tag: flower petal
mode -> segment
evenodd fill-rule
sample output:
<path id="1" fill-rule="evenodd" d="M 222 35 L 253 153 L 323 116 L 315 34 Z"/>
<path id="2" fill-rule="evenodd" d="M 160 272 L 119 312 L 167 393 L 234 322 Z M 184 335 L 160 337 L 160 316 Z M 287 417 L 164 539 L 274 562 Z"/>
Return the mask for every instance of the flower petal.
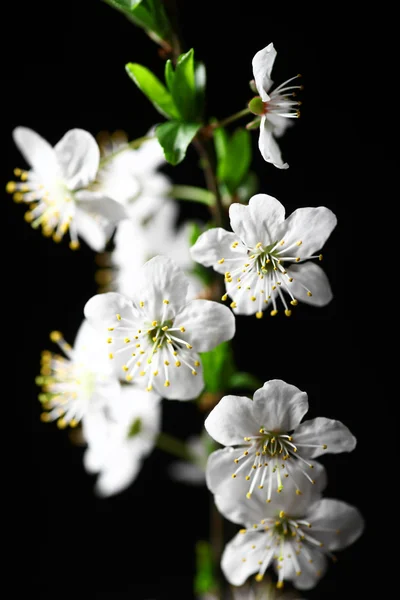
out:
<path id="1" fill-rule="evenodd" d="M 322 542 L 327 550 L 339 550 L 345 548 L 355 542 L 362 535 L 364 528 L 364 520 L 361 514 L 356 507 L 339 500 L 327 498 L 323 498 L 311 506 L 308 511 L 307 518 L 312 526 L 312 535 Z M 325 531 L 329 529 L 334 531 Z"/>
<path id="2" fill-rule="evenodd" d="M 308 410 L 308 401 L 307 394 L 301 391 L 296 387 L 281 380 L 270 380 L 265 383 L 263 387 L 256 391 L 253 398 L 254 406 L 254 410 L 253 414 L 259 430 L 262 427 L 269 431 L 284 432 L 290 431 L 296 428 Z"/>
<path id="3" fill-rule="evenodd" d="M 84 313 L 87 319 L 96 327 L 100 328 L 106 332 L 108 327 L 114 325 L 117 314 L 132 320 L 133 308 L 132 303 L 129 299 L 118 293 L 114 292 L 109 292 L 107 293 L 99 294 L 92 297 L 86 304 L 84 308 Z"/>
<path id="4" fill-rule="evenodd" d="M 272 42 L 270 44 L 255 54 L 252 61 L 253 73 L 257 89 L 263 101 L 267 101 L 270 99 L 268 92 L 272 85 L 271 74 L 273 66 L 277 53 Z"/>
<path id="5" fill-rule="evenodd" d="M 114 227 L 100 217 L 94 216 L 85 211 L 84 211 L 77 207 L 76 210 L 74 222 L 78 234 L 87 244 L 90 248 L 98 252 L 104 250 L 105 246 L 113 231 Z"/>
<path id="6" fill-rule="evenodd" d="M 285 257 L 285 247 L 293 246 L 297 242 L 301 241 L 301 245 L 295 250 L 295 256 L 306 259 L 321 249 L 331 234 L 337 223 L 337 219 L 334 213 L 326 207 L 321 206 L 319 207 L 310 207 L 300 208 L 294 211 L 286 220 L 282 225 L 282 232 L 281 237 L 286 241 L 280 256 Z M 287 251 L 290 256 L 293 256 L 293 247 Z"/>
<path id="7" fill-rule="evenodd" d="M 232 204 L 229 209 L 229 213 L 231 226 L 234 231 L 245 244 L 250 247 L 255 247 L 260 242 L 265 246 L 275 243 L 279 239 L 277 236 L 285 217 L 285 208 L 278 200 L 273 197 L 266 194 L 257 194 L 250 199 L 248 207 L 237 203 Z"/>
<path id="8" fill-rule="evenodd" d="M 325 306 L 332 300 L 333 295 L 328 278 L 322 268 L 318 265 L 310 261 L 290 266 L 287 270 L 290 277 L 293 277 L 293 282 L 288 284 L 293 295 L 298 300 L 316 306 Z M 311 292 L 313 296 L 309 296 L 307 290 Z"/>
<path id="9" fill-rule="evenodd" d="M 204 383 L 203 370 L 201 365 L 195 368 L 197 375 L 193 375 L 191 370 L 187 366 L 183 364 L 178 368 L 173 363 L 169 367 L 168 375 L 171 386 L 165 387 L 165 379 L 160 374 L 152 379 L 152 385 L 155 392 L 168 399 L 185 401 L 197 398 L 204 388 Z M 191 355 L 193 362 L 197 360 L 200 362 L 198 354 L 193 352 Z M 171 355 L 165 350 L 167 356 L 171 361 Z M 145 388 L 148 384 L 148 376 L 145 380 L 146 383 Z"/>
<path id="10" fill-rule="evenodd" d="M 349 452 L 355 449 L 356 443 L 356 439 L 345 425 L 339 421 L 322 417 L 317 418 L 303 422 L 296 429 L 293 435 L 293 444 L 299 444 L 299 451 L 303 457 L 315 458 L 325 453 L 334 453 Z M 318 448 L 314 448 L 300 447 L 303 445 L 318 445 Z M 327 444 L 326 450 L 322 447 Z"/>
<path id="11" fill-rule="evenodd" d="M 176 316 L 174 323 L 174 327 L 185 327 L 185 332 L 180 335 L 175 331 L 176 337 L 181 337 L 192 345 L 197 352 L 207 352 L 223 342 L 232 339 L 235 333 L 235 319 L 233 314 L 230 309 L 223 305 L 213 301 L 200 299 L 196 299 L 189 302 Z"/>
<path id="12" fill-rule="evenodd" d="M 247 250 L 234 233 L 228 232 L 221 228 L 213 228 L 201 234 L 190 250 L 193 260 L 207 267 L 213 266 L 214 270 L 220 273 L 225 273 L 226 271 L 233 270 L 232 266 L 237 261 L 238 265 L 246 262 L 247 254 Z M 236 248 L 231 248 L 234 243 L 238 244 Z M 224 263 L 219 263 L 222 259 L 224 259 Z"/>
<path id="13" fill-rule="evenodd" d="M 221 568 L 228 582 L 233 585 L 242 585 L 250 575 L 259 571 L 260 566 L 259 562 L 265 558 L 267 551 L 265 548 L 267 541 L 264 533 L 255 531 L 244 534 L 239 533 L 226 545 L 221 558 Z"/>
<path id="14" fill-rule="evenodd" d="M 229 395 L 223 397 L 210 413 L 206 419 L 204 425 L 209 435 L 219 443 L 226 446 L 237 445 L 243 445 L 245 436 L 258 435 L 260 427 L 257 422 L 254 416 L 254 406 L 253 401 L 246 397 Z"/>
<path id="15" fill-rule="evenodd" d="M 312 547 L 307 546 L 307 555 L 303 552 L 297 553 L 296 558 L 301 574 L 297 575 L 293 562 L 288 557 L 288 555 L 293 555 L 298 547 L 286 542 L 282 555 L 286 558 L 281 562 L 275 561 L 274 565 L 276 573 L 279 574 L 278 565 L 284 569 L 284 580 L 291 581 L 295 588 L 304 590 L 314 588 L 327 569 L 327 559 L 322 553 Z"/>
<path id="16" fill-rule="evenodd" d="M 32 168 L 34 172 L 38 174 L 43 183 L 50 183 L 56 179 L 59 174 L 59 168 L 55 151 L 47 141 L 34 131 L 28 128 L 22 127 L 18 127 L 13 130 L 13 138 L 18 148 L 27 162 Z"/>
<path id="17" fill-rule="evenodd" d="M 127 218 L 126 208 L 122 205 L 114 200 L 98 192 L 94 192 L 86 190 L 80 190 L 75 194 L 75 198 L 78 203 L 78 207 L 83 211 L 94 217 L 99 216 L 105 219 L 110 223 L 115 224 Z"/>
<path id="18" fill-rule="evenodd" d="M 167 309 L 165 313 L 165 320 L 174 316 L 185 306 L 189 283 L 187 278 L 175 262 L 164 256 L 156 256 L 144 264 L 138 273 L 135 299 L 138 305 L 140 302 L 144 303 L 144 309 L 150 320 L 161 320 L 164 313 L 165 304 L 164 300 L 168 301 Z"/>
<path id="19" fill-rule="evenodd" d="M 93 136 L 88 132 L 82 129 L 72 129 L 66 133 L 54 148 L 61 171 L 69 189 L 74 190 L 86 186 L 95 179 L 99 165 L 100 157 L 100 153 L 99 148 Z"/>
<path id="20" fill-rule="evenodd" d="M 243 315 L 250 315 L 254 314 L 260 310 L 260 305 L 259 301 L 253 301 L 252 298 L 259 296 L 260 292 L 255 289 L 259 287 L 259 279 L 257 274 L 255 271 L 253 276 L 253 274 L 246 278 L 246 284 L 238 288 L 238 283 L 234 277 L 231 282 L 225 281 L 226 291 L 230 298 L 234 301 L 235 305 L 232 307 L 234 314 Z M 261 310 L 263 310 L 265 306 L 264 299 L 261 299 Z M 250 290 L 246 289 L 250 286 Z"/>
<path id="21" fill-rule="evenodd" d="M 286 169 L 290 166 L 283 161 L 279 147 L 273 135 L 274 127 L 272 123 L 268 120 L 266 116 L 261 117 L 259 140 L 259 149 L 264 160 L 272 164 L 276 167 L 282 169 Z"/>

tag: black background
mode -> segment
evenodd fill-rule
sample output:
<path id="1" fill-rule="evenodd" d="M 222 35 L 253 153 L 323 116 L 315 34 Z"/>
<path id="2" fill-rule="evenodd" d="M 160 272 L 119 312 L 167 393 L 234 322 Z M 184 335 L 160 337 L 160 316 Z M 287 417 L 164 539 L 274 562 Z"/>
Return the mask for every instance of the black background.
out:
<path id="1" fill-rule="evenodd" d="M 390 181 L 394 168 L 392 123 L 396 109 L 391 92 L 392 16 L 381 3 L 372 14 L 344 4 L 318 4 L 314 9 L 283 4 L 273 10 L 269 2 L 179 1 L 178 14 L 186 49 L 194 46 L 197 58 L 206 61 L 208 76 L 208 115 L 227 116 L 245 106 L 250 96 L 251 58 L 272 40 L 279 53 L 272 76 L 277 84 L 300 71 L 304 77 L 302 117 L 282 140 L 283 154 L 291 168 L 282 172 L 261 160 L 254 135 L 254 167 L 260 179 L 260 190 L 278 198 L 290 212 L 301 206 L 326 205 L 337 214 L 339 224 L 324 249 L 324 266 L 336 296 L 330 305 L 321 309 L 298 305 L 291 318 L 238 318 L 234 344 L 238 365 L 265 380 L 279 377 L 309 392 L 310 418 L 320 415 L 343 420 L 359 439 L 358 447 L 353 454 L 326 457 L 329 479 L 327 494 L 357 505 L 368 521 L 363 538 L 343 552 L 316 589 L 303 595 L 310 599 L 362 595 L 377 586 L 374 564 L 377 549 L 373 531 L 381 517 L 378 499 L 384 488 L 382 441 L 375 429 L 387 418 L 389 406 L 378 372 L 380 349 L 375 337 L 378 315 L 390 301 L 384 281 L 380 281 L 378 266 L 386 235 L 395 233 L 394 223 L 381 228 L 380 215 L 390 216 L 389 200 L 394 197 Z M 126 492 L 105 501 L 94 497 L 93 479 L 82 470 L 82 448 L 73 447 L 67 434 L 41 422 L 34 378 L 38 371 L 40 350 L 50 347 L 48 332 L 59 328 L 71 342 L 82 319 L 83 304 L 96 292 L 94 252 L 83 245 L 79 252 L 70 252 L 66 242 L 57 245 L 24 223 L 23 211 L 3 192 L 6 243 L 3 247 L 3 319 L 7 329 L 3 342 L 4 417 L 2 430 L 7 434 L 3 496 L 13 508 L 3 516 L 11 539 L 7 546 L 12 586 L 18 592 L 34 591 L 38 598 L 64 597 L 158 599 L 191 598 L 195 540 L 208 537 L 208 491 L 171 483 L 165 469 L 171 459 L 156 450 L 148 460 L 137 481 Z M 125 74 L 124 66 L 129 60 L 145 64 L 161 77 L 163 66 L 156 46 L 142 32 L 101 1 L 84 0 L 65 3 L 9 5 L 4 19 L 2 145 L 5 154 L 3 183 L 13 178 L 12 168 L 24 165 L 10 134 L 15 125 L 31 126 L 54 145 L 69 128 L 80 127 L 91 131 L 125 129 L 131 139 L 143 135 L 159 116 Z M 202 420 L 190 403 L 164 402 L 164 430 L 183 438 L 201 428 Z M 167 171 L 177 183 L 204 185 L 195 154 L 191 149 L 184 164 Z"/>

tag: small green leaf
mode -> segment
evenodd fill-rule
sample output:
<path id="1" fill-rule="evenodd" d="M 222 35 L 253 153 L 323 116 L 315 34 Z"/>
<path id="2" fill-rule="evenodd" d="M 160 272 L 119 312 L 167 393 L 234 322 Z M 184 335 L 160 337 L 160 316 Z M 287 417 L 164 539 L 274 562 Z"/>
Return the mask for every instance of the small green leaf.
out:
<path id="1" fill-rule="evenodd" d="M 251 134 L 245 129 L 240 128 L 236 130 L 230 139 L 226 151 L 225 156 L 218 166 L 218 178 L 226 184 L 231 194 L 234 194 L 239 185 L 247 173 L 251 162 Z"/>
<path id="2" fill-rule="evenodd" d="M 217 583 L 214 577 L 214 567 L 212 547 L 208 541 L 198 541 L 196 544 L 196 573 L 194 583 L 194 591 L 196 595 L 200 595 L 202 596 L 217 589 Z"/>
<path id="3" fill-rule="evenodd" d="M 233 390 L 244 390 L 252 392 L 262 387 L 263 384 L 261 380 L 249 373 L 245 372 L 236 372 L 231 375 L 228 382 L 228 389 Z"/>
<path id="4" fill-rule="evenodd" d="M 171 92 L 173 88 L 173 85 L 175 74 L 172 62 L 170 59 L 166 61 L 165 68 L 165 80 L 169 91 Z"/>
<path id="5" fill-rule="evenodd" d="M 228 342 L 224 342 L 209 352 L 201 353 L 201 360 L 203 368 L 203 373 L 206 391 L 212 393 L 225 392 L 228 388 L 228 384 L 235 370 L 231 346 Z"/>
<path id="6" fill-rule="evenodd" d="M 153 38 L 159 43 L 163 40 L 168 41 L 172 38 L 171 26 L 161 0 L 105 0 L 105 2 L 125 15 L 130 20 L 138 26 L 142 28 Z"/>
<path id="7" fill-rule="evenodd" d="M 171 93 L 182 120 L 187 121 L 194 121 L 197 117 L 196 94 L 194 64 L 194 50 L 192 49 L 186 53 L 179 56 L 177 63 L 174 76 L 172 82 Z"/>
<path id="8" fill-rule="evenodd" d="M 171 94 L 155 75 L 145 67 L 136 63 L 128 63 L 125 68 L 128 74 L 139 88 L 153 104 L 158 111 L 164 116 L 168 118 L 180 118 L 175 107 Z"/>
<path id="9" fill-rule="evenodd" d="M 185 157 L 187 148 L 194 137 L 202 125 L 198 123 L 190 123 L 174 121 L 171 121 L 157 126 L 156 133 L 158 140 L 164 151 L 165 158 L 170 164 L 175 165 L 181 162 Z"/>
<path id="10" fill-rule="evenodd" d="M 229 139 L 226 130 L 221 127 L 214 130 L 214 141 L 215 149 L 217 157 L 217 176 L 219 180 L 222 180 L 221 170 L 223 165 L 225 161 L 228 150 Z"/>

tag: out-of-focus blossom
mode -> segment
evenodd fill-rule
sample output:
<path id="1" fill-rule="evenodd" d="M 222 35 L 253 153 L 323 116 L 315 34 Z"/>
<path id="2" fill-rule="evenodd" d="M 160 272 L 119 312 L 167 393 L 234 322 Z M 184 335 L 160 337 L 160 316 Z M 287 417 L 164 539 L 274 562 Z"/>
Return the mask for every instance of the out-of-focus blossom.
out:
<path id="1" fill-rule="evenodd" d="M 355 542 L 363 532 L 364 520 L 356 508 L 342 501 L 321 497 L 321 493 L 326 484 L 325 470 L 316 462 L 315 469 L 316 486 L 307 486 L 303 495 L 298 496 L 292 478 L 283 492 L 274 494 L 270 502 L 266 502 L 259 494 L 248 501 L 245 495 L 246 481 L 240 479 L 241 493 L 237 493 L 232 484 L 226 486 L 223 492 L 215 496 L 215 502 L 220 512 L 231 521 L 246 526 L 225 547 L 221 561 L 221 566 L 225 576 L 232 585 L 242 585 L 252 573 L 256 573 L 256 580 L 261 581 L 270 564 L 274 566 L 278 577 L 277 587 L 282 589 L 284 580 L 291 581 L 297 589 L 309 589 L 315 586 L 326 571 L 328 558 L 334 558 L 331 552 L 345 548 Z"/>
<path id="2" fill-rule="evenodd" d="M 42 386 L 42 393 L 38 396 L 45 410 L 41 415 L 41 419 L 46 422 L 57 420 L 58 427 L 63 428 L 69 425 L 75 427 L 84 417 L 108 403 L 116 401 L 120 393 L 120 384 L 112 369 L 103 346 L 103 338 L 94 327 L 84 320 L 78 332 L 73 348 L 65 342 L 60 332 L 55 331 L 51 333 L 50 337 L 53 342 L 57 343 L 66 357 L 46 351 L 42 352 L 41 363 L 41 374 L 37 379 L 38 385 Z"/>
<path id="3" fill-rule="evenodd" d="M 103 330 L 110 348 L 110 356 L 118 370 L 122 368 L 128 382 L 134 380 L 149 391 L 153 390 L 168 399 L 187 400 L 197 397 L 204 387 L 204 383 L 199 352 L 207 352 L 224 341 L 231 339 L 235 332 L 235 318 L 227 307 L 208 300 L 187 300 L 189 281 L 172 260 L 158 255 L 146 263 L 138 273 L 134 292 L 130 299 L 118 293 L 107 293 L 94 296 L 85 306 L 85 316 L 97 327 Z"/>
<path id="4" fill-rule="evenodd" d="M 54 148 L 33 130 L 23 127 L 17 127 L 13 132 L 14 141 L 31 167 L 29 171 L 14 169 L 15 175 L 20 177 L 21 182 L 10 181 L 7 185 L 7 191 L 13 194 L 15 201 L 29 203 L 29 209 L 24 218 L 35 228 L 41 226 L 44 236 L 52 236 L 54 241 L 59 242 L 69 229 L 71 249 L 77 249 L 79 245 L 78 237 L 83 238 L 90 247 L 97 251 L 103 250 L 116 224 L 126 217 L 126 211 L 120 204 L 102 192 L 91 191 L 87 188 L 94 180 L 98 171 L 100 155 L 97 143 L 90 133 L 81 129 L 74 129 L 67 132 Z"/>
<path id="5" fill-rule="evenodd" d="M 153 449 L 161 425 L 161 408 L 160 397 L 153 393 L 149 394 L 133 385 L 126 386 L 121 389 L 121 394 L 98 410 L 90 412 L 83 420 L 83 434 L 87 442 L 88 446 L 84 456 L 84 464 L 87 471 L 99 474 L 96 484 L 96 492 L 102 496 L 109 496 L 117 493 L 129 486 L 139 473 L 144 459 Z"/>
<path id="6" fill-rule="evenodd" d="M 93 189 L 112 198 L 125 206 L 130 219 L 142 225 L 157 212 L 164 203 L 170 201 L 171 182 L 167 176 L 158 171 L 159 167 L 166 163 L 162 149 L 156 138 L 145 141 L 137 149 L 133 149 L 129 146 L 127 137 L 124 132 L 117 132 L 111 136 L 104 134 L 100 137 L 99 142 L 102 159 Z"/>
<path id="7" fill-rule="evenodd" d="M 221 597 L 210 593 L 199 597 L 198 600 L 305 600 L 304 598 L 300 598 L 298 591 L 277 588 L 275 584 L 270 577 L 265 577 L 262 582 L 247 583 L 239 587 L 233 587 Z"/>
<path id="8" fill-rule="evenodd" d="M 255 392 L 252 400 L 246 397 L 225 396 L 210 413 L 205 422 L 205 427 L 212 438 L 227 448 L 211 453 L 207 467 L 207 481 L 212 493 L 219 494 L 231 479 L 248 481 L 246 494 L 249 499 L 258 484 L 259 489 L 267 488 L 266 500 L 270 502 L 273 487 L 279 492 L 283 490 L 288 479 L 292 479 L 298 495 L 315 480 L 311 476 L 314 469 L 313 459 L 325 453 L 336 453 L 352 451 L 356 444 L 356 439 L 340 421 L 320 417 L 300 423 L 309 408 L 307 394 L 296 387 L 279 380 L 270 380 Z"/>
<path id="9" fill-rule="evenodd" d="M 259 142 L 259 148 L 264 160 L 279 168 L 284 169 L 288 168 L 288 164 L 282 160 L 281 153 L 275 138 L 282 136 L 292 120 L 300 116 L 299 106 L 300 102 L 293 99 L 295 95 L 295 90 L 302 89 L 302 85 L 295 85 L 291 83 L 301 75 L 297 75 L 287 80 L 273 90 L 271 90 L 273 83 L 271 76 L 273 66 L 277 53 L 272 43 L 256 53 L 252 62 L 255 85 L 260 97 L 250 102 L 250 108 L 254 107 L 256 114 L 261 115 Z"/>
<path id="10" fill-rule="evenodd" d="M 325 207 L 310 207 L 296 209 L 285 221 L 285 208 L 278 200 L 265 194 L 257 194 L 250 199 L 248 206 L 233 203 L 229 209 L 230 221 L 233 233 L 220 228 L 213 228 L 202 234 L 191 249 L 191 253 L 194 260 L 206 266 L 212 266 L 217 272 L 225 274 L 226 294 L 222 299 L 226 300 L 228 295 L 233 299 L 231 306 L 236 314 L 256 314 L 256 318 L 261 318 L 265 309 L 272 304 L 271 316 L 278 314 L 278 299 L 282 302 L 286 316 L 292 315 L 283 293 L 289 294 L 291 306 L 297 306 L 298 300 L 317 306 L 325 306 L 333 297 L 327 277 L 321 268 L 312 262 L 304 262 L 313 259 L 323 259 L 321 254 L 315 254 L 324 245 L 338 221 L 332 211 Z"/>
<path id="11" fill-rule="evenodd" d="M 187 441 L 187 450 L 192 459 L 192 462 L 182 461 L 177 461 L 171 464 L 169 470 L 173 479 L 191 485 L 205 485 L 206 481 L 205 472 L 208 458 L 210 454 L 215 448 L 215 443 L 205 430 L 201 435 L 189 437 Z"/>

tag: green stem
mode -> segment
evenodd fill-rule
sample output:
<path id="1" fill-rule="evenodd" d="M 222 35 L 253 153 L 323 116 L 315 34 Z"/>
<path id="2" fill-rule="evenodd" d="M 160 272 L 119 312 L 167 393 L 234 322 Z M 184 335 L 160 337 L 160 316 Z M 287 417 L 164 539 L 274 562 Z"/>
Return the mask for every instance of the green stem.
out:
<path id="1" fill-rule="evenodd" d="M 169 453 L 185 461 L 194 462 L 186 444 L 180 440 L 164 432 L 160 432 L 157 438 L 156 442 L 156 446 L 160 449 Z"/>
<path id="2" fill-rule="evenodd" d="M 208 206 L 213 206 L 215 201 L 215 197 L 213 193 L 206 189 L 192 186 L 184 185 L 173 185 L 170 194 L 173 198 L 181 200 L 192 201 L 207 205 Z"/>
<path id="3" fill-rule="evenodd" d="M 214 195 L 214 200 L 213 205 L 215 212 L 215 225 L 218 227 L 223 227 L 223 223 L 224 219 L 223 214 L 223 206 L 218 184 L 213 167 L 209 149 L 206 141 L 204 144 L 198 137 L 194 137 L 193 143 L 200 157 L 202 166 L 208 190 Z"/>
<path id="4" fill-rule="evenodd" d="M 124 152 L 129 149 L 135 149 L 140 147 L 144 142 L 154 139 L 155 136 L 144 136 L 134 140 L 130 142 L 125 146 L 117 151 L 107 156 L 100 161 L 100 167 L 103 167 L 107 163 L 112 160 L 118 155 Z"/>
<path id="5" fill-rule="evenodd" d="M 220 121 L 211 124 L 210 126 L 214 129 L 225 126 L 249 114 L 252 114 L 249 108 L 246 108 Z"/>

